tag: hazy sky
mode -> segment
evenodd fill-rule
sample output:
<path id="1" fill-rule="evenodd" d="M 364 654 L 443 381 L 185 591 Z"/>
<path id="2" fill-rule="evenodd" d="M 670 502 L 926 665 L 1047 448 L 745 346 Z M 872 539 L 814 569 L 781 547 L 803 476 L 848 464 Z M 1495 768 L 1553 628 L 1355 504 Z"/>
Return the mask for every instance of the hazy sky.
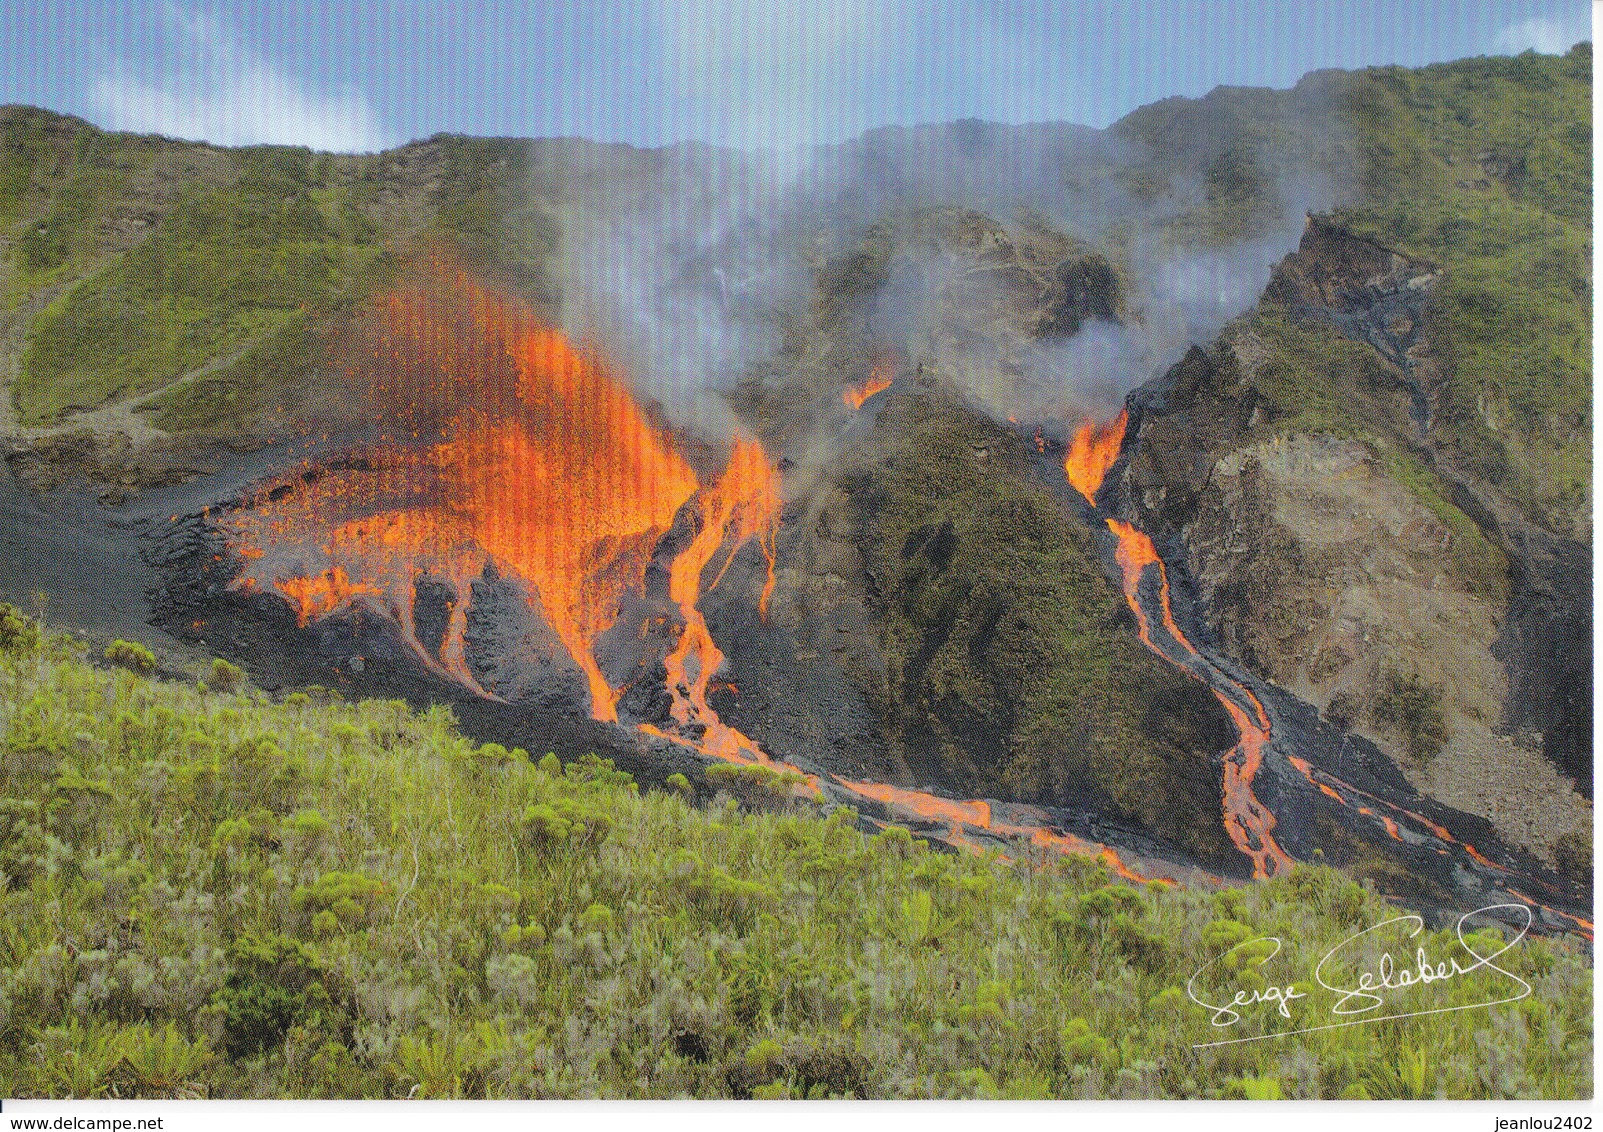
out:
<path id="1" fill-rule="evenodd" d="M 688 138 L 748 146 L 839 140 L 875 126 L 975 117 L 1007 122 L 1065 120 L 1102 127 L 1140 105 L 1171 95 L 1199 96 L 1218 84 L 1288 87 L 1310 69 L 1394 63 L 1414 65 L 1482 54 L 1562 51 L 1591 34 L 1587 0 L 1428 3 L 1423 0 L 1276 0 L 1266 4 L 1228 0 L 921 0 L 845 0 L 773 14 L 761 0 L 572 0 L 530 3 L 351 0 L 299 3 L 0 0 L 0 103 L 30 103 L 82 116 L 102 126 L 224 143 L 283 142 L 337 150 L 372 150 L 441 131 L 514 136 L 574 135 L 652 145 Z"/>

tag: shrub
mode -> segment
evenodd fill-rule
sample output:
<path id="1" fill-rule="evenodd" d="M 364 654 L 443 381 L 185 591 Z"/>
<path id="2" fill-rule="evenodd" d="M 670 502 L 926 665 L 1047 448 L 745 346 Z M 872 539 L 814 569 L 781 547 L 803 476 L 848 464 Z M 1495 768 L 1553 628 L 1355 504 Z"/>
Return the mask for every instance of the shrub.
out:
<path id="1" fill-rule="evenodd" d="M 153 672 L 156 666 L 155 657 L 149 649 L 137 643 L 119 639 L 114 641 L 105 649 L 104 658 L 110 663 L 137 673 L 146 674 Z"/>
<path id="2" fill-rule="evenodd" d="M 1448 737 L 1448 729 L 1441 709 L 1442 691 L 1439 687 L 1426 684 L 1418 674 L 1402 675 L 1394 671 L 1387 673 L 1381 690 L 1373 703 L 1372 710 L 1377 723 L 1400 734 L 1411 757 L 1420 760 L 1431 758 L 1440 751 Z"/>
<path id="3" fill-rule="evenodd" d="M 1101 1064 L 1109 1062 L 1111 1049 L 1108 1039 L 1091 1031 L 1090 1024 L 1083 1018 L 1077 1017 L 1070 1020 L 1061 1030 L 1060 1039 L 1063 1058 L 1068 1065 Z"/>
<path id="4" fill-rule="evenodd" d="M 611 826 L 611 818 L 597 805 L 588 805 L 582 800 L 564 796 L 557 796 L 546 801 L 533 804 L 526 809 L 521 819 L 525 837 L 535 848 L 551 849 L 569 842 L 593 846 L 603 840 Z"/>
<path id="5" fill-rule="evenodd" d="M 1267 1077 L 1242 1076 L 1228 1080 L 1224 1090 L 1226 1096 L 1237 1099 L 1256 1100 L 1280 1100 L 1285 1099 L 1281 1084 L 1277 1078 Z"/>
<path id="6" fill-rule="evenodd" d="M 277 934 L 248 934 L 235 940 L 228 951 L 233 970 L 212 1000 L 223 1017 L 224 1048 L 229 1057 L 236 1059 L 258 1053 L 281 1043 L 291 1026 L 317 1021 L 331 1005 L 322 980 L 322 970 L 314 953 L 299 941 Z"/>
<path id="7" fill-rule="evenodd" d="M 122 1055 L 120 1036 L 114 1025 L 99 1019 L 84 1021 L 74 1016 L 64 1025 L 50 1026 L 41 1031 L 31 1050 L 43 1094 L 50 1097 L 79 1099 L 108 1096 L 113 1086 L 113 1073 Z"/>
<path id="8" fill-rule="evenodd" d="M 725 788 L 748 800 L 756 800 L 765 795 L 772 800 L 788 799 L 807 780 L 799 772 L 757 764 L 741 764 L 719 763 L 708 766 L 704 772 L 707 783 L 716 788 Z"/>
<path id="9" fill-rule="evenodd" d="M 35 651 L 41 643 L 41 632 L 38 622 L 27 616 L 15 606 L 8 603 L 0 603 L 0 651 L 15 653 L 25 653 Z"/>
<path id="10" fill-rule="evenodd" d="M 237 691 L 244 680 L 244 673 L 242 669 L 220 658 L 215 658 L 211 665 L 208 686 L 212 689 L 226 694 Z"/>
<path id="11" fill-rule="evenodd" d="M 1108 938 L 1116 950 L 1131 967 L 1152 974 L 1160 973 L 1168 963 L 1169 947 L 1163 938 L 1141 927 L 1127 912 L 1116 913 L 1107 923 L 1105 928 Z"/>
<path id="12" fill-rule="evenodd" d="M 365 925 L 379 898 L 386 893 L 388 887 L 384 882 L 357 872 L 335 872 L 323 873 L 313 885 L 297 887 L 292 894 L 292 904 L 297 908 L 312 912 L 314 919 L 323 913 L 330 914 L 317 922 L 335 930 L 351 930 Z"/>

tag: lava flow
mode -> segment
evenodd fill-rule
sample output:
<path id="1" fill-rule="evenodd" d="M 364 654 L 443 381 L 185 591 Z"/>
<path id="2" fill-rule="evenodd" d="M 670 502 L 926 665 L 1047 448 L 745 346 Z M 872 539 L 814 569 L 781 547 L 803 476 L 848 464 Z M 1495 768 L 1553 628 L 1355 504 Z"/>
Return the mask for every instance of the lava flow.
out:
<path id="1" fill-rule="evenodd" d="M 1222 788 L 1226 831 L 1238 849 L 1252 860 L 1254 877 L 1276 876 L 1293 863 L 1271 834 L 1277 819 L 1255 796 L 1252 787 L 1271 737 L 1270 716 L 1257 696 L 1202 655 L 1173 620 L 1167 571 L 1150 538 L 1130 524 L 1110 516 L 1105 523 L 1118 541 L 1115 556 L 1122 573 L 1125 598 L 1137 622 L 1139 637 L 1151 650 L 1209 687 L 1236 725 L 1240 741 L 1224 756 Z M 1438 823 L 1314 767 L 1307 760 L 1293 755 L 1287 761 L 1320 793 L 1341 806 L 1381 825 L 1388 837 L 1397 842 L 1435 840 L 1443 854 L 1456 847 L 1479 866 L 1511 878 L 1543 883 L 1495 862 L 1468 843 L 1458 839 Z M 1123 415 L 1107 426 L 1081 425 L 1064 464 L 1071 484 L 1092 504 L 1106 474 L 1116 458 L 1127 419 Z M 1143 603 L 1142 585 L 1150 570 L 1156 572 L 1155 602 L 1161 634 Z M 1590 923 L 1576 916 L 1551 910 L 1591 933 Z"/>
<path id="2" fill-rule="evenodd" d="M 959 801 L 922 792 L 883 784 L 838 780 L 838 784 L 853 793 L 920 820 L 944 822 L 948 828 L 947 841 L 976 851 L 978 847 L 966 834 L 975 830 L 1002 837 L 1022 839 L 1037 847 L 1060 853 L 1095 858 L 1117 875 L 1139 884 L 1155 879 L 1160 883 L 1173 883 L 1164 878 L 1149 878 L 1130 868 L 1112 847 L 1041 826 L 1021 825 L 994 820 L 991 803 L 983 800 Z"/>
<path id="3" fill-rule="evenodd" d="M 704 740 L 709 755 L 761 758 L 751 741 L 722 725 L 705 700 L 706 688 L 722 660 L 698 608 L 702 570 L 724 546 L 730 559 L 747 541 L 758 540 L 770 564 L 762 605 L 772 588 L 773 540 L 779 517 L 779 475 L 757 442 L 736 437 L 728 468 L 708 487 L 592 351 L 578 349 L 521 303 L 492 291 L 438 259 L 422 282 L 381 299 L 371 350 L 354 372 L 385 416 L 378 441 L 271 482 L 231 519 L 233 548 L 253 566 L 238 588 L 270 584 L 291 603 L 301 626 L 353 604 L 368 604 L 395 621 L 408 645 L 430 669 L 484 695 L 466 660 L 465 636 L 474 583 L 491 563 L 502 577 L 516 578 L 588 681 L 593 717 L 615 722 L 618 695 L 595 657 L 595 642 L 615 622 L 625 593 L 643 590 L 646 566 L 682 508 L 695 499 L 703 519 L 698 537 L 673 561 L 671 590 L 685 623 L 667 663 L 676 723 Z M 414 611 L 424 578 L 450 587 L 448 621 L 437 649 L 418 640 Z"/>
<path id="4" fill-rule="evenodd" d="M 1140 638 L 1152 651 L 1209 686 L 1235 724 L 1241 739 L 1224 757 L 1222 788 L 1225 830 L 1236 847 L 1252 860 L 1254 877 L 1271 877 L 1291 866 L 1291 860 L 1271 834 L 1276 818 L 1255 796 L 1250 786 L 1261 764 L 1271 728 L 1266 712 L 1252 693 L 1210 666 L 1173 621 L 1166 569 L 1149 537 L 1129 524 L 1109 517 L 1106 524 L 1118 541 L 1116 557 L 1122 573 L 1124 595 L 1137 621 Z M 1127 412 L 1122 412 L 1114 421 L 1099 425 L 1086 420 L 1077 431 L 1063 463 L 1068 482 L 1092 505 L 1108 471 L 1117 459 L 1127 424 Z M 1158 610 L 1163 629 L 1180 653 L 1173 656 L 1154 640 L 1152 625 L 1141 602 L 1141 581 L 1149 568 L 1157 571 Z"/>
<path id="5" fill-rule="evenodd" d="M 1122 445 L 1127 423 L 1127 411 L 1122 410 L 1114 421 L 1096 425 L 1089 420 L 1083 422 L 1070 443 L 1064 462 L 1065 473 L 1070 483 L 1094 507 L 1096 494 L 1108 471 L 1117 459 Z"/>
<path id="6" fill-rule="evenodd" d="M 1325 795 L 1379 822 L 1392 840 L 1402 842 L 1432 838 L 1446 846 L 1455 846 L 1482 867 L 1526 883 L 1547 887 L 1547 882 L 1491 860 L 1469 843 L 1455 838 L 1446 828 L 1422 815 L 1357 787 L 1325 771 L 1317 770 L 1305 759 L 1293 755 L 1288 760 L 1294 768 Z M 1582 932 L 1591 937 L 1593 924 L 1584 918 L 1545 905 L 1504 884 L 1508 892 L 1531 904 L 1577 924 Z M 1378 813 L 1368 805 L 1356 805 L 1343 796 L 1342 790 L 1365 799 L 1372 804 L 1389 810 L 1396 817 Z M 1406 837 L 1401 822 L 1411 827 Z"/>
<path id="7" fill-rule="evenodd" d="M 721 546 L 729 546 L 728 557 L 711 585 L 716 587 L 740 546 L 757 537 L 767 560 L 768 574 L 758 607 L 764 617 L 774 584 L 774 534 L 777 529 L 780 506 L 778 474 L 756 442 L 738 439 L 726 471 L 718 483 L 700 494 L 701 526 L 693 541 L 675 557 L 670 570 L 670 597 L 677 603 L 685 623 L 677 644 L 666 658 L 667 684 L 673 696 L 672 715 L 681 729 L 702 726 L 704 752 L 727 761 L 768 761 L 754 742 L 737 730 L 722 723 L 706 700 L 707 688 L 725 657 L 717 647 L 699 607 L 701 575 Z"/>
<path id="8" fill-rule="evenodd" d="M 882 360 L 874 365 L 868 378 L 861 383 L 844 389 L 842 395 L 843 401 L 848 408 L 854 411 L 859 410 L 868 399 L 890 387 L 894 379 L 894 370 L 892 362 Z"/>
<path id="9" fill-rule="evenodd" d="M 1154 652 L 1208 685 L 1236 726 L 1240 737 L 1237 745 L 1224 755 L 1222 791 L 1226 832 L 1238 849 L 1252 860 L 1254 877 L 1272 877 L 1292 865 L 1290 857 L 1279 847 L 1271 832 L 1276 822 L 1272 813 L 1258 801 L 1251 787 L 1270 736 L 1270 720 L 1256 696 L 1209 665 L 1173 621 L 1166 570 L 1149 537 L 1129 524 L 1109 517 L 1107 524 L 1118 540 L 1116 559 L 1122 571 L 1126 600 L 1136 618 L 1140 639 Z M 1156 569 L 1158 581 L 1158 609 L 1164 631 L 1182 652 L 1180 660 L 1170 655 L 1153 640 L 1151 624 L 1139 598 L 1142 577 L 1148 568 Z"/>

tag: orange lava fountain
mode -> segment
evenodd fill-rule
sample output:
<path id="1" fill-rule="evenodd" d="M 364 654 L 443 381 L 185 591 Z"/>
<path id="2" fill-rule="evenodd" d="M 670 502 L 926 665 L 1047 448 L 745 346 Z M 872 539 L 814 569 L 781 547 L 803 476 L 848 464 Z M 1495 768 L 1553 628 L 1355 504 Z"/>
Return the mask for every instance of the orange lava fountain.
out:
<path id="1" fill-rule="evenodd" d="M 673 563 L 673 594 L 686 623 L 670 661 L 670 683 L 694 660 L 686 707 L 676 689 L 676 720 L 700 722 L 719 745 L 728 739 L 705 700 L 706 686 L 722 659 L 697 608 L 701 570 L 723 545 L 730 556 L 755 537 L 770 563 L 763 607 L 773 586 L 773 541 L 779 518 L 779 476 L 755 441 L 736 439 L 728 467 L 715 485 L 703 490 L 693 469 L 593 352 L 577 348 L 528 309 L 437 258 L 421 282 L 380 299 L 371 349 L 355 369 L 384 418 L 378 441 L 345 458 L 305 467 L 263 487 L 254 504 L 231 516 L 234 549 L 255 564 L 241 587 L 270 584 L 292 604 L 301 625 L 358 602 L 393 618 L 409 646 L 429 668 L 484 694 L 467 666 L 464 640 L 473 584 L 489 563 L 522 584 L 587 680 L 594 718 L 615 721 L 617 696 L 594 656 L 595 640 L 614 623 L 624 593 L 641 589 L 649 558 L 683 506 L 697 497 L 705 519 L 696 541 Z M 414 616 L 418 583 L 426 577 L 442 582 L 454 592 L 442 641 L 433 648 L 418 639 Z"/>
<path id="2" fill-rule="evenodd" d="M 1100 424 L 1085 420 L 1075 434 L 1064 460 L 1065 473 L 1070 483 L 1094 508 L 1096 495 L 1107 473 L 1119 455 L 1127 424 L 1127 411 L 1122 411 L 1114 421 Z"/>
<path id="3" fill-rule="evenodd" d="M 844 404 L 852 411 L 858 411 L 868 399 L 890 387 L 894 380 L 893 363 L 883 360 L 874 365 L 868 379 L 858 385 L 850 386 L 843 390 L 842 397 Z"/>

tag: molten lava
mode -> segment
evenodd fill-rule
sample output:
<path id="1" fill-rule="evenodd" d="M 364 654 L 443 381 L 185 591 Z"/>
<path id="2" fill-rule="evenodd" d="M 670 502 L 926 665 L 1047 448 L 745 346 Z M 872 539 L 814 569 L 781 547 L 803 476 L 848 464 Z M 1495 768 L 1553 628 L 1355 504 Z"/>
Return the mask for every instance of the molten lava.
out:
<path id="1" fill-rule="evenodd" d="M 1112 847 L 1083 839 L 1073 834 L 1037 826 L 1026 826 L 993 820 L 992 806 L 984 800 L 958 801 L 918 791 L 883 784 L 838 780 L 838 784 L 850 791 L 913 818 L 946 823 L 948 830 L 946 841 L 977 852 L 981 848 L 965 834 L 972 830 L 981 830 L 1001 837 L 1022 839 L 1039 848 L 1063 854 L 1097 858 L 1115 874 L 1140 884 L 1151 879 L 1129 868 Z"/>
<path id="2" fill-rule="evenodd" d="M 577 349 L 524 305 L 494 292 L 449 264 L 435 261 L 421 283 L 380 299 L 372 346 L 354 374 L 384 414 L 377 441 L 345 457 L 303 469 L 265 486 L 253 507 L 234 513 L 234 550 L 257 561 L 253 572 L 289 600 L 301 625 L 358 602 L 393 618 L 409 646 L 429 668 L 483 694 L 466 661 L 465 635 L 474 582 L 491 562 L 503 577 L 517 578 L 587 679 L 595 718 L 615 721 L 617 696 L 594 655 L 595 640 L 614 623 L 625 592 L 642 589 L 645 567 L 682 507 L 696 497 L 705 520 L 695 542 L 674 561 L 672 595 L 686 622 L 669 664 L 678 721 L 700 723 L 718 744 L 729 738 L 704 700 L 706 686 L 722 659 L 697 608 L 701 570 L 723 545 L 730 555 L 757 538 L 770 564 L 762 605 L 772 590 L 773 541 L 779 515 L 778 475 L 756 442 L 737 438 L 727 469 L 714 486 L 703 490 L 693 469 L 592 351 Z M 418 583 L 426 578 L 452 590 L 444 636 L 435 648 L 419 641 L 414 616 Z M 756 750 L 743 736 L 735 747 Z"/>
<path id="3" fill-rule="evenodd" d="M 1240 740 L 1224 757 L 1222 788 L 1225 830 L 1238 849 L 1252 860 L 1255 877 L 1275 876 L 1293 863 L 1271 834 L 1276 818 L 1257 799 L 1250 786 L 1261 764 L 1271 730 L 1268 717 L 1256 695 L 1218 672 L 1218 685 L 1205 680 L 1236 726 Z M 1194 669 L 1207 663 L 1173 620 L 1166 569 L 1149 537 L 1128 523 L 1109 517 L 1106 524 L 1118 540 L 1115 556 L 1122 571 L 1126 600 L 1137 620 L 1140 639 L 1153 651 L 1199 680 L 1205 679 Z M 1182 653 L 1174 658 L 1154 641 L 1150 622 L 1140 599 L 1141 579 L 1149 568 L 1156 570 L 1158 579 L 1158 610 L 1164 631 Z"/>
<path id="4" fill-rule="evenodd" d="M 857 385 L 847 387 L 842 394 L 843 401 L 848 408 L 854 411 L 859 410 L 868 399 L 890 387 L 894 380 L 894 372 L 893 363 L 882 360 L 874 366 L 868 379 Z"/>
<path id="5" fill-rule="evenodd" d="M 1115 556 L 1123 575 L 1126 600 L 1136 618 L 1140 637 L 1148 647 L 1195 678 L 1207 683 L 1236 726 L 1240 740 L 1224 757 L 1222 788 L 1226 831 L 1238 849 L 1252 860 L 1255 877 L 1276 876 L 1293 863 L 1273 838 L 1274 815 L 1259 802 L 1251 788 L 1270 738 L 1271 724 L 1266 710 L 1257 695 L 1210 664 L 1180 630 L 1173 620 L 1166 570 L 1149 537 L 1125 522 L 1109 517 L 1106 524 L 1118 540 Z M 1416 828 L 1411 838 L 1433 837 L 1445 847 L 1455 847 L 1479 865 L 1514 878 L 1532 879 L 1493 861 L 1470 844 L 1456 838 L 1440 824 L 1314 768 L 1306 759 L 1290 754 L 1287 761 L 1325 797 L 1379 823 L 1392 840 L 1406 841 L 1398 819 Z M 1141 581 L 1149 568 L 1157 571 L 1157 609 L 1165 635 L 1178 652 L 1173 654 L 1154 639 L 1152 624 L 1141 601 Z M 1352 800 L 1356 796 L 1391 812 L 1387 815 Z M 1590 923 L 1560 912 L 1590 934 Z"/>
<path id="6" fill-rule="evenodd" d="M 1127 423 L 1127 411 L 1121 411 L 1117 418 L 1111 422 L 1095 424 L 1089 420 L 1083 422 L 1072 440 L 1064 461 L 1065 473 L 1070 483 L 1094 508 L 1096 495 L 1108 471 L 1117 459 L 1122 445 Z"/>
<path id="7" fill-rule="evenodd" d="M 722 545 L 728 547 L 728 556 L 711 586 L 717 586 L 737 550 L 753 538 L 759 539 L 768 563 L 768 576 L 758 606 L 764 616 L 773 587 L 774 537 L 779 518 L 780 500 L 777 470 L 770 464 L 758 443 L 738 439 L 727 469 L 717 484 L 703 491 L 699 499 L 701 526 L 691 543 L 674 558 L 670 571 L 670 598 L 677 603 L 685 623 L 677 644 L 666 658 L 667 685 L 673 697 L 672 716 L 681 729 L 703 726 L 704 752 L 727 761 L 767 761 L 767 757 L 749 738 L 721 722 L 706 700 L 708 685 L 724 660 L 697 605 L 700 597 L 702 573 Z"/>

